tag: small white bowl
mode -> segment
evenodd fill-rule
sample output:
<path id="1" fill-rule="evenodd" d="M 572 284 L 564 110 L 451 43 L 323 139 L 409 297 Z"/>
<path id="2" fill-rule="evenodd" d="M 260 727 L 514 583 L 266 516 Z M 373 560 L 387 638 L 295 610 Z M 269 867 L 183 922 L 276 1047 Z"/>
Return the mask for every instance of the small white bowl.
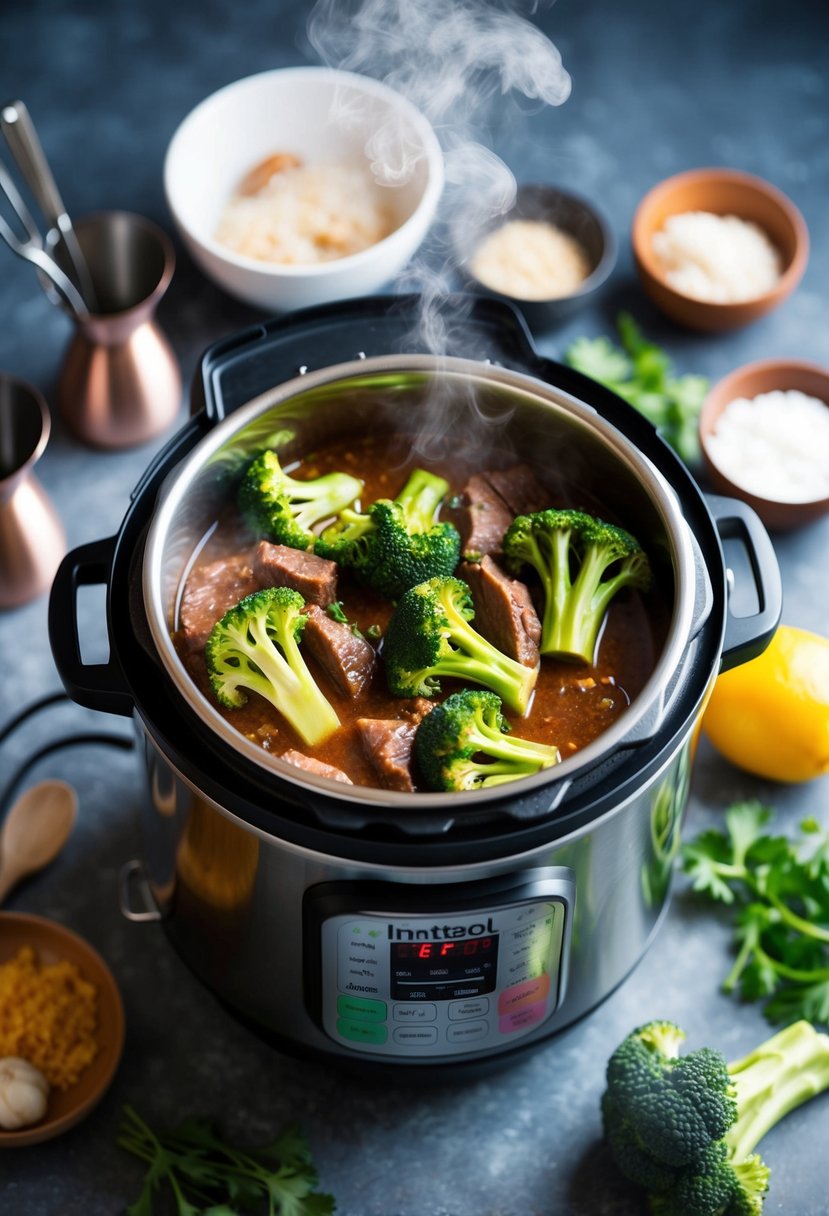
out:
<path id="1" fill-rule="evenodd" d="M 374 292 L 395 277 L 419 246 L 434 216 L 444 182 L 443 157 L 438 139 L 426 118 L 405 98 L 371 78 L 319 66 L 272 70 L 234 82 L 208 97 L 185 118 L 171 140 L 164 163 L 164 185 L 168 204 L 180 236 L 200 268 L 221 287 L 243 301 L 272 311 L 284 311 Z M 405 157 L 412 170 L 401 186 L 385 187 L 398 226 L 385 238 L 360 252 L 324 263 L 280 265 L 240 255 L 213 239 L 222 211 L 248 170 L 276 152 L 293 152 L 304 164 L 339 163 L 371 165 L 370 138 L 391 131 L 393 158 Z"/>

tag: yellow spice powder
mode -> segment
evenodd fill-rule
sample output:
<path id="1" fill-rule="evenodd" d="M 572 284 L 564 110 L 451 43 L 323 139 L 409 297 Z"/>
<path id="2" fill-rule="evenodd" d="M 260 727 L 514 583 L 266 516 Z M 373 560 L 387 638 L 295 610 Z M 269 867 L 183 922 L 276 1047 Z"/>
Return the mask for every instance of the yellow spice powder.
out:
<path id="1" fill-rule="evenodd" d="M 51 1085 L 63 1090 L 75 1081 L 82 1070 L 90 1064 L 98 1051 L 94 1033 L 97 1021 L 97 988 L 83 977 L 75 964 L 66 961 L 45 965 L 39 964 L 32 947 L 21 947 L 15 958 L 0 966 L 0 1058 L 10 1056 L 21 1057 L 43 1072 Z"/>

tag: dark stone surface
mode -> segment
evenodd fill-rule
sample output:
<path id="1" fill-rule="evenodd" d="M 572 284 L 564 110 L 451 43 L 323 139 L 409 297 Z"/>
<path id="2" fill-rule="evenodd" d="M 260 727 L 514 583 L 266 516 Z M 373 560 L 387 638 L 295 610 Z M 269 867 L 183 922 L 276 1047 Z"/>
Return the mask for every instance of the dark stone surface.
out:
<path id="1" fill-rule="evenodd" d="M 297 1062 L 262 1044 L 211 999 L 170 949 L 159 927 L 128 925 L 116 910 L 116 875 L 123 861 L 137 854 L 135 760 L 121 753 L 85 746 L 51 756 L 32 771 L 71 780 L 80 791 L 80 820 L 65 853 L 48 872 L 20 889 L 7 906 L 56 918 L 86 936 L 108 959 L 123 991 L 128 1027 L 124 1061 L 105 1101 L 82 1125 L 54 1142 L 0 1156 L 0 1212 L 18 1216 L 112 1216 L 137 1195 L 142 1168 L 113 1145 L 118 1110 L 126 1099 L 157 1121 L 197 1111 L 218 1115 L 231 1131 L 254 1142 L 288 1120 L 299 1119 L 310 1139 L 324 1186 L 336 1193 L 341 1216 L 635 1216 L 643 1205 L 617 1181 L 600 1142 L 598 1106 L 607 1055 L 629 1028 L 656 1015 L 684 1024 L 691 1045 L 716 1044 L 730 1057 L 742 1054 L 769 1030 L 757 1007 L 741 1007 L 717 990 L 731 955 L 725 921 L 691 905 L 683 879 L 655 945 L 630 979 L 594 1013 L 506 1073 L 425 1093 L 363 1083 L 312 1062 Z M 717 377 L 751 359 L 780 353 L 829 364 L 829 83 L 829 16 L 819 0 L 677 3 L 562 0 L 532 17 L 557 43 L 575 85 L 564 107 L 498 118 L 481 138 L 499 150 L 520 179 L 566 183 L 603 204 L 620 239 L 620 261 L 604 299 L 539 344 L 554 355 L 578 334 L 611 332 L 618 307 L 627 306 L 683 369 Z M 10 0 L 0 18 L 0 78 L 5 92 L 27 101 L 71 212 L 131 208 L 171 227 L 162 196 L 161 167 L 167 141 L 186 111 L 218 86 L 258 70 L 303 62 L 311 57 L 303 32 L 310 5 L 286 0 L 184 0 L 179 5 Z M 635 204 L 650 185 L 673 171 L 721 162 L 768 177 L 798 202 L 810 228 L 813 253 L 801 288 L 780 310 L 741 333 L 704 337 L 679 330 L 655 313 L 638 289 L 627 244 Z M 78 445 L 57 419 L 39 474 L 65 520 L 71 546 L 114 533 L 126 508 L 129 492 L 158 445 L 106 455 Z M 31 269 L 0 249 L 0 368 L 34 381 L 50 399 L 70 326 L 39 291 Z M 821 1216 L 827 1210 L 824 1144 L 829 1136 L 829 1102 L 825 1097 L 769 1135 L 763 1150 L 774 1176 L 766 1211 Z M 730 799 L 755 795 L 778 806 L 780 825 L 791 829 L 806 812 L 827 820 L 828 778 L 794 789 L 759 781 L 733 770 L 703 743 L 693 779 L 689 829 L 718 824 Z M 180 250 L 179 265 L 161 313 L 188 382 L 205 345 L 260 317 L 207 283 Z M 45 599 L 0 617 L 6 677 L 0 684 L 0 722 L 58 684 L 47 641 Z M 774 541 L 785 578 L 785 622 L 827 633 L 828 520 Z M 126 723 L 67 706 L 50 711 L 2 746 L 0 772 L 6 779 L 18 762 L 63 732 L 126 732 Z M 101 627 L 100 600 L 91 594 L 80 605 L 83 625 Z"/>

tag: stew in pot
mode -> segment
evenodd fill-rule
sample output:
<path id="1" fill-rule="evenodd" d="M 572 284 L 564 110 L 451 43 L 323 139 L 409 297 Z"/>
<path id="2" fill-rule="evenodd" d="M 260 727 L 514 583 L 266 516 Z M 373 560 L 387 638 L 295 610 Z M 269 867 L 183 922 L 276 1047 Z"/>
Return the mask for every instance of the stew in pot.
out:
<path id="1" fill-rule="evenodd" d="M 385 641 L 396 603 L 357 577 L 349 565 L 330 560 L 322 543 L 304 549 L 255 536 L 237 504 L 228 506 L 187 575 L 180 599 L 174 642 L 193 679 L 233 726 L 264 750 L 302 768 L 352 784 L 422 792 L 427 788 L 412 749 L 418 725 L 435 705 L 470 684 L 444 676 L 430 696 L 399 696 L 390 692 L 384 662 Z M 517 516 L 571 506 L 602 516 L 601 504 L 556 501 L 529 466 L 494 459 L 486 470 L 469 468 L 458 453 L 427 468 L 449 486 L 435 519 L 455 525 L 460 535 L 460 560 L 451 573 L 468 587 L 475 610 L 470 626 L 514 662 L 538 672 L 526 713 L 502 705 L 511 736 L 557 748 L 562 760 L 586 746 L 616 722 L 651 675 L 667 631 L 667 606 L 657 593 L 627 587 L 614 596 L 605 617 L 592 662 L 538 652 L 545 597 L 539 577 L 529 564 L 518 571 L 503 558 L 504 534 Z M 236 709 L 217 701 L 205 658 L 205 645 L 217 621 L 247 596 L 274 585 L 292 587 L 304 601 L 300 651 L 320 692 L 335 712 L 340 726 L 312 746 L 270 702 L 252 691 Z M 416 467 L 406 438 L 380 434 L 327 446 L 284 470 L 292 479 L 307 481 L 342 472 L 364 484 L 358 499 L 363 506 L 397 496 Z M 325 532 L 330 519 L 313 528 Z"/>

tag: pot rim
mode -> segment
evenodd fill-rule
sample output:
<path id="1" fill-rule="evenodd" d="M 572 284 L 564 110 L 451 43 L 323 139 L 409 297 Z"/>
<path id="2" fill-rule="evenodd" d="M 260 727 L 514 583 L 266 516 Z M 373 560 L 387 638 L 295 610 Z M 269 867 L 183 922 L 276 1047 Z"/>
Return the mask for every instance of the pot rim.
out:
<path id="1" fill-rule="evenodd" d="M 552 789 L 549 809 L 534 814 L 539 817 L 556 809 L 573 779 L 625 747 L 647 742 L 658 730 L 667 708 L 665 703 L 690 638 L 694 612 L 696 555 L 677 495 L 653 462 L 592 406 L 555 385 L 527 373 L 472 359 L 424 354 L 392 354 L 359 359 L 304 373 L 274 386 L 242 405 L 215 427 L 170 471 L 159 493 L 147 535 L 142 574 L 144 604 L 153 643 L 168 676 L 190 709 L 231 749 L 260 772 L 269 773 L 306 795 L 311 791 L 342 803 L 375 805 L 399 812 L 460 810 L 459 799 L 470 798 L 463 808 L 473 812 L 476 807 Z M 515 397 L 525 397 L 576 417 L 599 435 L 645 486 L 670 541 L 675 590 L 673 610 L 664 646 L 645 685 L 616 723 L 586 746 L 556 766 L 506 786 L 452 793 L 412 793 L 365 786 L 350 786 L 297 768 L 253 743 L 224 718 L 197 686 L 174 647 L 163 599 L 161 578 L 166 540 L 178 507 L 205 464 L 238 432 L 269 409 L 325 384 L 391 373 L 432 375 L 504 387 Z"/>

